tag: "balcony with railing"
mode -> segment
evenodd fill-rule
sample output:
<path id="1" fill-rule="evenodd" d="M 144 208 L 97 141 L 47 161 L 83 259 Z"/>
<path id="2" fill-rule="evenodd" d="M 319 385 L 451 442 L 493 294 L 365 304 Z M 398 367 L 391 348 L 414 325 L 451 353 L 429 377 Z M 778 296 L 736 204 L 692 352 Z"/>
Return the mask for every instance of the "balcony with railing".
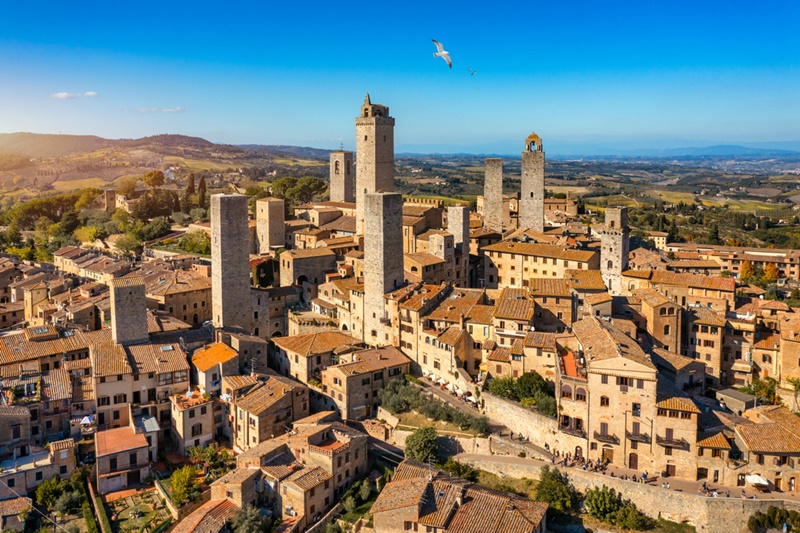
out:
<path id="1" fill-rule="evenodd" d="M 560 430 L 564 433 L 574 436 L 582 438 L 586 438 L 586 434 L 583 428 L 579 427 L 567 426 L 560 426 Z"/>
<path id="2" fill-rule="evenodd" d="M 682 438 L 677 438 L 673 436 L 672 438 L 662 437 L 660 435 L 656 435 L 656 443 L 661 446 L 666 447 L 677 448 L 687 450 L 689 449 L 689 442 Z"/>
<path id="3" fill-rule="evenodd" d="M 619 438 L 615 435 L 611 434 L 605 434 L 595 431 L 593 436 L 595 440 L 605 443 L 610 444 L 620 444 Z"/>
<path id="4" fill-rule="evenodd" d="M 642 443 L 651 444 L 651 438 L 649 434 L 643 433 L 633 433 L 629 431 L 626 431 L 626 438 L 631 441 Z"/>

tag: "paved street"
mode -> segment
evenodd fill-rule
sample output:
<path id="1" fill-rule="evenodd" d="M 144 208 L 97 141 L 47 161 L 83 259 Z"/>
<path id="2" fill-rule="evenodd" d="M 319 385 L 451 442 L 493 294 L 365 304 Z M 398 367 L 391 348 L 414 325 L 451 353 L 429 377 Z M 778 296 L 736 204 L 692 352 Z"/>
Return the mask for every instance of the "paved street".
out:
<path id="1" fill-rule="evenodd" d="M 474 454 L 460 454 L 455 457 L 456 460 L 467 460 L 493 462 L 503 464 L 525 466 L 535 465 L 543 466 L 551 463 L 534 459 L 509 456 Z M 661 482 L 669 482 L 670 490 L 684 492 L 690 494 L 696 494 L 703 482 L 683 480 L 674 478 L 663 479 L 657 478 L 649 480 L 647 484 L 655 490 L 667 490 L 661 488 Z M 797 493 L 791 492 L 759 492 L 749 486 L 745 486 L 745 493 L 747 498 L 754 496 L 760 500 L 783 500 L 798 501 Z M 609 465 L 606 474 L 592 474 L 598 477 L 598 484 L 602 482 L 602 478 L 610 476 L 612 471 L 617 478 L 623 475 L 640 477 L 641 472 Z M 724 499 L 726 490 L 730 491 L 731 498 L 741 498 L 742 487 L 730 487 L 709 483 L 709 491 L 716 490 Z M 567 467 L 566 472 L 573 470 L 577 467 Z"/>

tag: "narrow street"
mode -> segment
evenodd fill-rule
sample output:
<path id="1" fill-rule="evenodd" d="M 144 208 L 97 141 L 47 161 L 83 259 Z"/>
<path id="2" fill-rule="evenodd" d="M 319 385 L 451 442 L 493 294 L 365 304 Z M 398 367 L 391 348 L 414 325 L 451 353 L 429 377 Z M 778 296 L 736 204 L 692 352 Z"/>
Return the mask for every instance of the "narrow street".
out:
<path id="1" fill-rule="evenodd" d="M 715 490 L 718 492 L 720 498 L 725 498 L 725 492 L 730 491 L 730 498 L 741 498 L 742 489 L 744 489 L 746 498 L 750 499 L 754 496 L 759 500 L 781 500 L 798 501 L 797 492 L 759 492 L 750 486 L 742 487 L 729 487 L 712 483 L 708 483 L 709 494 Z M 552 465 L 548 461 L 510 456 L 473 454 L 459 454 L 453 459 L 491 462 L 510 465 L 527 466 L 537 466 Z M 675 478 L 663 478 L 649 476 L 648 485 L 659 490 L 671 490 L 696 495 L 703 481 L 692 481 Z M 611 476 L 612 471 L 615 477 L 626 476 L 641 476 L 642 472 L 609 465 L 605 474 L 595 473 L 589 473 L 598 477 L 598 484 L 602 483 L 602 478 Z M 579 467 L 562 467 L 555 463 L 557 467 L 567 472 L 579 469 Z M 670 489 L 661 489 L 661 483 L 670 483 Z M 714 497 L 712 496 L 699 496 L 703 497 Z"/>

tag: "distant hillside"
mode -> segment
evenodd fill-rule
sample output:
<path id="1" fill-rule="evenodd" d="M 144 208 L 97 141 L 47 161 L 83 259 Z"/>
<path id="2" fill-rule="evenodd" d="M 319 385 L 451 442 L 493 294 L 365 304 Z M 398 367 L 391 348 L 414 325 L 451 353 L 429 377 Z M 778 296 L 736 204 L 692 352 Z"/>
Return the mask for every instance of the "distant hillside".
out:
<path id="1" fill-rule="evenodd" d="M 331 150 L 313 148 L 309 147 L 290 146 L 286 145 L 265 145 L 249 144 L 247 145 L 238 145 L 238 147 L 247 150 L 267 154 L 277 154 L 275 153 L 291 154 L 298 157 L 313 159 L 320 159 L 327 160 L 330 156 Z"/>
<path id="2" fill-rule="evenodd" d="M 115 142 L 95 136 L 83 136 L 25 133 L 12 133 L 10 134 L 0 134 L 0 152 L 15 153 L 33 157 L 61 157 L 77 153 L 89 152 L 110 146 Z"/>

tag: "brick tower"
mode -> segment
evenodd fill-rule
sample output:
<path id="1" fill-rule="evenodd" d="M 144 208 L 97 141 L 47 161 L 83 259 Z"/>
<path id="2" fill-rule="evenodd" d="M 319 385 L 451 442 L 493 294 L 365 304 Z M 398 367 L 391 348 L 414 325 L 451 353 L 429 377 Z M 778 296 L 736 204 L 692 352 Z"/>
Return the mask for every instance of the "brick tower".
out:
<path id="1" fill-rule="evenodd" d="M 216 194 L 211 196 L 211 241 L 212 263 L 212 303 L 213 323 L 216 328 L 223 328 L 237 326 L 248 329 L 250 325 L 250 279 L 249 256 L 248 197 L 240 194 Z"/>
<path id="2" fill-rule="evenodd" d="M 355 202 L 355 175 L 353 167 L 353 153 L 348 151 L 339 150 L 330 153 L 330 200 L 336 202 Z"/>
<path id="3" fill-rule="evenodd" d="M 533 132 L 525 141 L 525 149 L 522 153 L 521 188 L 521 194 L 519 207 L 520 227 L 533 229 L 540 232 L 544 231 L 544 206 L 545 186 L 544 177 L 545 157 L 540 137 Z"/>
<path id="4" fill-rule="evenodd" d="M 365 197 L 364 272 L 364 340 L 369 343 L 378 345 L 389 344 L 382 333 L 384 329 L 381 320 L 385 318 L 384 295 L 401 286 L 404 282 L 404 266 L 402 230 L 402 214 L 403 202 L 402 195 L 398 193 L 368 193 Z"/>
<path id="5" fill-rule="evenodd" d="M 372 103 L 367 93 L 360 116 L 355 119 L 356 129 L 356 229 L 357 233 L 364 234 L 365 204 L 365 195 L 369 193 L 394 191 L 394 143 L 393 132 L 395 121 L 389 114 L 389 107 Z"/>
<path id="6" fill-rule="evenodd" d="M 483 207 L 484 227 L 502 233 L 503 229 L 503 187 L 502 183 L 503 175 L 503 161 L 499 158 L 487 158 L 485 161 L 485 177 L 483 203 Z"/>
<path id="7" fill-rule="evenodd" d="M 622 274 L 628 267 L 629 241 L 628 214 L 627 207 L 615 207 L 605 209 L 605 226 L 601 232 L 601 274 L 610 294 L 617 296 L 623 295 Z"/>

